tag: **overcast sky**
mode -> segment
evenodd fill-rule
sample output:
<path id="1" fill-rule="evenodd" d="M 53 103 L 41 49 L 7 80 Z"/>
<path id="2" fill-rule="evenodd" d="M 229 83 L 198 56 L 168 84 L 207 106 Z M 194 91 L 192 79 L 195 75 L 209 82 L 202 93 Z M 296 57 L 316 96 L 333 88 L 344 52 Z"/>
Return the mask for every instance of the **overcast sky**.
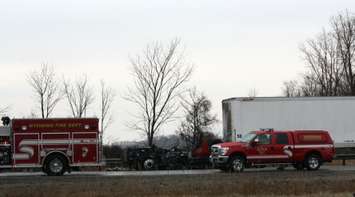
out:
<path id="1" fill-rule="evenodd" d="M 130 131 L 124 124 L 131 119 L 127 113 L 134 113 L 133 107 L 121 98 L 131 81 L 129 57 L 140 53 L 146 45 L 155 41 L 168 42 L 177 36 L 182 41 L 187 60 L 195 65 L 195 71 L 188 86 L 195 86 L 206 94 L 213 102 L 213 111 L 221 121 L 221 100 L 230 97 L 247 96 L 251 89 L 256 89 L 259 96 L 278 96 L 282 94 L 281 89 L 284 81 L 296 78 L 306 69 L 298 47 L 306 40 L 313 37 L 324 28 L 328 28 L 329 18 L 347 9 L 352 12 L 355 8 L 355 0 L 198 0 L 111 0 L 0 0 L 0 89 L 1 93 L 0 106 L 11 105 L 11 117 L 25 117 L 37 109 L 33 102 L 34 98 L 25 76 L 32 70 L 39 69 L 41 63 L 46 62 L 54 67 L 59 78 L 63 76 L 74 78 L 87 74 L 93 87 L 97 86 L 100 79 L 105 79 L 110 86 L 115 89 L 117 95 L 113 109 L 115 123 L 106 131 L 111 140 L 136 140 L 142 137 L 138 133 Z M 64 99 L 55 112 L 55 116 L 69 116 L 69 112 Z M 174 133 L 174 125 L 165 126 L 163 134 Z M 96 115 L 97 107 L 93 106 L 90 111 L 90 115 Z M 218 125 L 215 132 L 221 132 L 222 128 Z"/>

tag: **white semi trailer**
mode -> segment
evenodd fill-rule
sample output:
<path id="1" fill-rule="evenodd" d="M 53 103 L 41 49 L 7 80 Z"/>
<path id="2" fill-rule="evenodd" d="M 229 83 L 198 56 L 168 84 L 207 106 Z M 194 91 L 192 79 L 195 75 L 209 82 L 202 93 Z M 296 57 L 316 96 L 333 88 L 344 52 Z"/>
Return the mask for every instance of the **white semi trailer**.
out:
<path id="1" fill-rule="evenodd" d="M 271 128 L 275 130 L 293 130 L 304 129 L 325 130 L 329 131 L 336 144 L 353 144 L 355 141 L 355 97 L 296 97 L 292 98 L 280 97 L 264 97 L 244 98 L 240 97 L 222 100 L 223 118 L 223 131 L 225 141 L 235 141 L 244 134 L 250 131 L 260 130 L 262 128 Z"/>

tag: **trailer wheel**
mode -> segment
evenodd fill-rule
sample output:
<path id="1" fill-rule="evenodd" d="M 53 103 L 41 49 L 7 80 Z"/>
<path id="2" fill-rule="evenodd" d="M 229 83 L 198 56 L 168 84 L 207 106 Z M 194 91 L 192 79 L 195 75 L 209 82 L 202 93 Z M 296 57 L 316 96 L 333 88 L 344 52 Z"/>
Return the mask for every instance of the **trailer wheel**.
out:
<path id="1" fill-rule="evenodd" d="M 321 164 L 321 157 L 317 154 L 312 154 L 308 156 L 307 157 L 305 161 L 306 166 L 308 170 L 318 170 Z"/>
<path id="2" fill-rule="evenodd" d="M 245 166 L 245 159 L 241 156 L 238 155 L 233 157 L 232 158 L 230 161 L 230 168 L 231 172 L 235 172 L 238 173 L 243 171 Z"/>
<path id="3" fill-rule="evenodd" d="M 44 167 L 44 172 L 49 176 L 59 176 L 63 175 L 66 170 L 68 165 L 66 160 L 67 159 L 62 156 L 57 154 L 53 155 L 51 155 L 46 159 Z"/>
<path id="4" fill-rule="evenodd" d="M 155 163 L 153 159 L 149 158 L 145 160 L 144 159 L 143 165 L 143 169 L 146 170 L 153 170 L 155 167 Z"/>

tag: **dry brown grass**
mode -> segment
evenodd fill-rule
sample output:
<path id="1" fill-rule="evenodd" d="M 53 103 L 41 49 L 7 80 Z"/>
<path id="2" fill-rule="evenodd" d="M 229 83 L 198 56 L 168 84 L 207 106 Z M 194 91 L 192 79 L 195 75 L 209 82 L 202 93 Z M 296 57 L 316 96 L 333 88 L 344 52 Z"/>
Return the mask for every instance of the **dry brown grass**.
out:
<path id="1" fill-rule="evenodd" d="M 327 165 L 342 165 L 343 161 L 341 160 L 334 160 L 330 163 L 327 163 Z M 355 165 L 355 160 L 347 160 L 345 161 L 346 165 L 352 166 Z"/>
<path id="2" fill-rule="evenodd" d="M 355 189 L 355 175 L 347 174 L 319 174 L 311 172 L 275 172 L 271 173 L 214 174 L 210 175 L 184 175 L 162 176 L 138 176 L 124 177 L 82 176 L 78 177 L 74 176 L 54 177 L 29 177 L 13 179 L 0 179 L 0 197 L 6 197 L 34 196 L 39 197 L 91 197 L 132 196 L 165 196 L 169 197 L 186 196 L 271 196 L 308 196 L 312 197 L 317 196 L 351 196 Z"/>

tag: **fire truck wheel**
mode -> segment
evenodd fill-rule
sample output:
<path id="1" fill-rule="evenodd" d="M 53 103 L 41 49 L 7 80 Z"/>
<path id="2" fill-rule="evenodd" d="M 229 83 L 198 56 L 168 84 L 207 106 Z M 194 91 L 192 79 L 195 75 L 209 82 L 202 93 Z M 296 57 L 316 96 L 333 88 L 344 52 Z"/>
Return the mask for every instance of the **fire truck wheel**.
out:
<path id="1" fill-rule="evenodd" d="M 231 172 L 235 172 L 238 173 L 243 171 L 244 169 L 245 161 L 243 157 L 238 155 L 233 157 L 232 158 L 230 161 L 230 166 Z"/>
<path id="2" fill-rule="evenodd" d="M 66 160 L 63 156 L 59 155 L 51 155 L 53 156 L 48 156 L 50 157 L 46 159 L 45 166 L 45 173 L 50 176 L 58 176 L 63 175 L 65 171 L 67 168 L 67 164 Z"/>
<path id="3" fill-rule="evenodd" d="M 321 157 L 317 154 L 312 154 L 308 156 L 307 157 L 305 163 L 308 170 L 318 170 L 321 164 Z"/>
<path id="4" fill-rule="evenodd" d="M 149 158 L 147 159 L 143 162 L 143 166 L 144 170 L 153 170 L 155 167 L 155 163 L 153 159 Z"/>

